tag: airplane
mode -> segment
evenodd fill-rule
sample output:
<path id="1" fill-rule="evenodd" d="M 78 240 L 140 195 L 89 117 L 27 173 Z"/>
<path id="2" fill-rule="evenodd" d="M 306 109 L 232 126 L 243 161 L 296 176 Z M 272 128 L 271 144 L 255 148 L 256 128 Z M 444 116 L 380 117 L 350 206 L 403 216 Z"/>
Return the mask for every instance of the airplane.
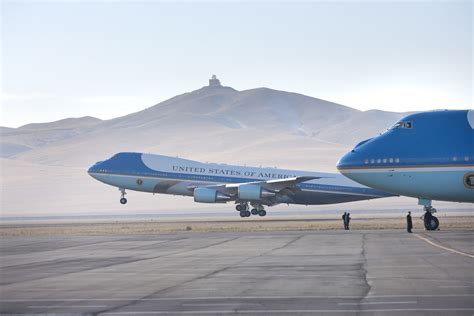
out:
<path id="1" fill-rule="evenodd" d="M 122 152 L 114 155 L 109 159 L 98 162 L 88 169 L 89 175 L 102 182 L 119 188 L 121 194 L 120 203 L 125 205 L 128 201 L 125 197 L 126 189 L 145 192 L 189 196 L 193 196 L 195 202 L 206 203 L 219 203 L 234 202 L 241 217 L 249 217 L 253 215 L 266 216 L 266 211 L 263 206 L 273 206 L 281 203 L 306 205 L 329 204 L 388 197 L 394 195 L 361 185 L 338 174 L 240 166 L 199 162 L 185 159 L 146 153 Z"/>
<path id="2" fill-rule="evenodd" d="M 403 118 L 379 136 L 365 140 L 359 143 L 339 160 L 337 167 L 342 174 L 357 182 L 389 193 L 417 198 L 419 205 L 423 205 L 424 211 L 424 223 L 427 230 L 436 230 L 439 226 L 439 221 L 433 214 L 437 211 L 432 206 L 432 200 L 474 203 L 474 110 L 443 110 L 412 114 Z"/>

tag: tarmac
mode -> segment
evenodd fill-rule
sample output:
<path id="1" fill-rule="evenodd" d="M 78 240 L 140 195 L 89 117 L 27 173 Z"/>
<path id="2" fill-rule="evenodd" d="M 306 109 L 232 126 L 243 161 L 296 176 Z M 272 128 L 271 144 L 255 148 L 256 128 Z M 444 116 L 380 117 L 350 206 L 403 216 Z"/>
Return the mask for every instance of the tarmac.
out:
<path id="1" fill-rule="evenodd" d="M 152 236 L 79 236 L 5 237 L 1 239 L 0 282 L 0 313 L 5 314 L 39 314 L 62 315 L 66 314 L 115 315 L 223 315 L 231 314 L 266 315 L 474 315 L 474 230 L 407 233 L 401 230 L 365 231 L 333 231 L 257 232 L 199 233 L 193 232 Z"/>

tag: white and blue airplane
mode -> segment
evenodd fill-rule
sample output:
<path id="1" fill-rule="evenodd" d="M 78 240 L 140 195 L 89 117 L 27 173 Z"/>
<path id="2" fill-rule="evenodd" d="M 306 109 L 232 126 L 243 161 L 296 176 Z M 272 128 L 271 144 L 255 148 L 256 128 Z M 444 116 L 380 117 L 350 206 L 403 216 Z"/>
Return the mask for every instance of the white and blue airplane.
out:
<path id="1" fill-rule="evenodd" d="M 387 197 L 394 195 L 361 185 L 339 174 L 287 170 L 272 168 L 261 168 L 220 164 L 204 163 L 178 158 L 159 155 L 142 153 L 123 152 L 116 154 L 108 160 L 98 162 L 88 169 L 89 175 L 102 182 L 119 188 L 121 192 L 121 204 L 127 204 L 126 189 L 145 192 L 189 196 L 193 196 L 195 202 L 206 203 L 218 203 L 235 202 L 241 217 L 248 217 L 252 215 L 266 216 L 265 206 L 272 206 L 280 203 L 310 205 L 339 203 Z"/>
<path id="2" fill-rule="evenodd" d="M 432 200 L 474 203 L 474 110 L 445 110 L 441 111 L 424 112 L 406 116 L 384 133 L 378 136 L 361 142 L 355 146 L 353 150 L 342 157 L 337 164 L 338 170 L 347 177 L 364 185 L 395 194 L 418 198 L 418 204 L 424 206 L 425 214 L 425 225 L 427 229 L 434 230 L 438 228 L 439 220 L 430 214 L 437 211 L 432 207 Z"/>

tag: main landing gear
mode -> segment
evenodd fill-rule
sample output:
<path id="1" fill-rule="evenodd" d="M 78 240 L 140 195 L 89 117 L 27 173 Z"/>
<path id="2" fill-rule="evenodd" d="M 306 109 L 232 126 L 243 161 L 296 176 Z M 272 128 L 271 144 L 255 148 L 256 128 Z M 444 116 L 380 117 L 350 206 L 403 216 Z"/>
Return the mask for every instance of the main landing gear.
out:
<path id="1" fill-rule="evenodd" d="M 245 217 L 250 217 L 251 213 L 252 212 L 248 211 L 249 208 L 248 203 L 240 203 L 236 205 L 236 209 L 239 213 L 240 211 L 240 217 L 244 218 Z"/>
<path id="2" fill-rule="evenodd" d="M 436 209 L 431 206 L 424 206 L 424 208 L 425 214 L 423 215 L 424 225 L 426 230 L 438 230 L 439 226 L 439 219 L 432 214 L 436 212 Z"/>
<path id="3" fill-rule="evenodd" d="M 249 211 L 249 205 L 247 202 L 243 203 L 242 202 L 236 205 L 236 210 L 241 213 L 240 214 L 241 217 L 249 217 L 252 215 L 258 215 L 262 217 L 266 215 L 266 212 L 261 204 L 251 204 L 253 208 L 251 209 L 253 210 Z"/>
<path id="4" fill-rule="evenodd" d="M 125 204 L 127 203 L 127 199 L 125 197 L 126 194 L 125 189 L 121 188 L 118 189 L 121 191 L 121 196 L 120 203 L 124 205 Z"/>

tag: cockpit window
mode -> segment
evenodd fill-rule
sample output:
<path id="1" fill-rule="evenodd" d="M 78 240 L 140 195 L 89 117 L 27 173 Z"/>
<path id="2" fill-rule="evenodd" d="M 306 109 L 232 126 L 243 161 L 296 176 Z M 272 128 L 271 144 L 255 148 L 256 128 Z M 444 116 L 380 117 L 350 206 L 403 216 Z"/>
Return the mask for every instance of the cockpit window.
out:
<path id="1" fill-rule="evenodd" d="M 393 125 L 391 129 L 402 128 L 411 129 L 413 125 L 414 124 L 410 121 L 404 122 L 400 121 L 402 122 L 397 122 L 397 123 Z"/>

